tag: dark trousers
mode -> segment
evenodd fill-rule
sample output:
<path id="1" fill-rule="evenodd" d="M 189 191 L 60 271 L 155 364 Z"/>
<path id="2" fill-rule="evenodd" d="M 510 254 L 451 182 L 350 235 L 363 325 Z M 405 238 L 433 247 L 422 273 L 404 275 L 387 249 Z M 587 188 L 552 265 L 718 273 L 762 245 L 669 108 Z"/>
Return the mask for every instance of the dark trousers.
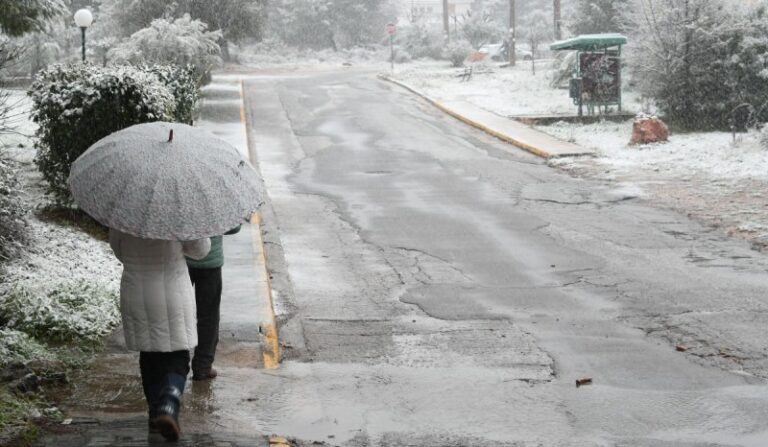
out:
<path id="1" fill-rule="evenodd" d="M 222 283 L 221 268 L 200 269 L 190 267 L 189 272 L 191 280 L 194 286 L 197 311 L 197 324 L 198 344 L 194 351 L 194 356 L 192 362 L 192 370 L 195 375 L 206 375 L 212 367 L 219 338 L 220 307 L 222 290 Z"/>
<path id="2" fill-rule="evenodd" d="M 144 393 L 149 407 L 150 415 L 152 415 L 159 403 L 162 391 L 165 387 L 172 386 L 177 388 L 183 392 L 185 383 L 190 367 L 190 353 L 186 350 L 181 351 L 165 352 L 140 352 L 139 362 Z"/>

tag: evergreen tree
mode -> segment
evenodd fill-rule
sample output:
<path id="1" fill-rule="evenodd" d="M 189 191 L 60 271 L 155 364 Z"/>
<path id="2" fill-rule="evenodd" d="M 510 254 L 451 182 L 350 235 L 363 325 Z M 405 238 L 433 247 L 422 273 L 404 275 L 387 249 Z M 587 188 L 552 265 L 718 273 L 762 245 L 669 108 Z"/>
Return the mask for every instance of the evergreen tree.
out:
<path id="1" fill-rule="evenodd" d="M 62 0 L 0 0 L 0 31 L 11 36 L 20 36 L 26 33 L 36 31 L 42 30 L 46 21 L 66 11 L 66 7 Z"/>
<path id="2" fill-rule="evenodd" d="M 755 62 L 762 61 L 767 55 L 761 52 L 761 46 L 750 44 L 755 39 L 764 39 L 759 20 L 729 13 L 721 0 L 637 0 L 628 17 L 631 21 L 630 43 L 634 43 L 630 59 L 642 92 L 655 100 L 662 113 L 674 124 L 684 129 L 727 129 L 731 124 L 733 112 L 744 99 L 757 104 L 765 99 L 765 93 L 754 95 L 763 90 L 764 81 L 751 85 L 758 80 L 760 71 L 741 62 L 750 53 L 755 53 Z"/>
<path id="3" fill-rule="evenodd" d="M 628 0 L 577 0 L 574 13 L 570 21 L 569 29 L 574 35 L 616 32 L 622 31 L 622 13 L 628 5 Z"/>

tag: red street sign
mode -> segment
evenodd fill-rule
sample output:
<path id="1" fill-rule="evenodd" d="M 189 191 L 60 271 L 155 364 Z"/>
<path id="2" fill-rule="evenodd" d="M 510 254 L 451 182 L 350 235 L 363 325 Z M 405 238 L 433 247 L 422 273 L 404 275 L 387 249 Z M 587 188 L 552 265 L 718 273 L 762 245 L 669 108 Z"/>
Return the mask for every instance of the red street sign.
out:
<path id="1" fill-rule="evenodd" d="M 394 35 L 396 32 L 396 25 L 393 23 L 388 23 L 386 26 L 387 33 L 390 35 Z"/>

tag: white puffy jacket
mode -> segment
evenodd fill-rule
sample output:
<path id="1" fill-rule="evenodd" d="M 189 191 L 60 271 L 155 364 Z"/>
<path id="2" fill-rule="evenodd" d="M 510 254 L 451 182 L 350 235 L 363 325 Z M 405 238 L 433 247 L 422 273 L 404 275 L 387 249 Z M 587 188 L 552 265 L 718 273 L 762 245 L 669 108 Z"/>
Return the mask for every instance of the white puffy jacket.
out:
<path id="1" fill-rule="evenodd" d="M 141 239 L 110 228 L 109 237 L 110 246 L 124 267 L 120 291 L 122 320 L 127 348 L 136 351 L 167 352 L 192 349 L 197 345 L 196 310 L 194 293 L 184 256 L 196 259 L 204 258 L 210 250 L 210 239 L 183 242 Z"/>

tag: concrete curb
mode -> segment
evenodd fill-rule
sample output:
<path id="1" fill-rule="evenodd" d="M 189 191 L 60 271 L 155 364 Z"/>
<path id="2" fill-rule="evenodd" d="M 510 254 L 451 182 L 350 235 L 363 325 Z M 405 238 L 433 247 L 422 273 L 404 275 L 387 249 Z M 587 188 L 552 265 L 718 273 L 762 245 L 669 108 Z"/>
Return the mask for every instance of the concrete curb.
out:
<path id="1" fill-rule="evenodd" d="M 265 288 L 256 294 L 266 300 L 263 304 L 265 319 L 258 324 L 264 339 L 262 354 L 265 368 L 274 369 L 278 367 L 280 362 L 279 337 L 276 321 L 276 315 L 269 273 L 267 269 L 266 256 L 261 226 L 261 215 L 256 211 L 251 217 L 254 259 L 255 257 L 254 267 L 265 279 Z M 239 80 L 240 93 L 240 115 L 249 161 L 253 161 L 250 156 L 251 152 L 248 135 L 249 136 L 244 103 L 243 79 Z"/>
<path id="2" fill-rule="evenodd" d="M 591 151 L 586 150 L 581 152 L 554 154 L 548 150 L 525 142 L 515 137 L 500 131 L 494 129 L 480 122 L 471 119 L 454 110 L 413 87 L 407 84 L 392 78 L 389 75 L 379 74 L 378 78 L 384 81 L 392 83 L 413 93 L 431 104 L 445 113 L 471 126 L 481 130 L 503 141 L 518 147 L 540 157 L 547 159 L 569 156 L 594 155 Z"/>

